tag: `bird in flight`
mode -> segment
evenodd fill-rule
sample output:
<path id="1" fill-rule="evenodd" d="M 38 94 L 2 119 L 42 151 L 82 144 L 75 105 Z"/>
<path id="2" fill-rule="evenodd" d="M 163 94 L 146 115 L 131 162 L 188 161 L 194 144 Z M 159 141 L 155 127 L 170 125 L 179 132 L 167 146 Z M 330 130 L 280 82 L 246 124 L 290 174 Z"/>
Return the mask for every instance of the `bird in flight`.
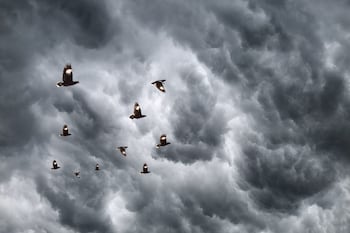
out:
<path id="1" fill-rule="evenodd" d="M 59 168 L 58 164 L 56 160 L 53 160 L 52 165 L 54 166 L 50 169 L 59 169 L 60 167 Z"/>
<path id="2" fill-rule="evenodd" d="M 151 84 L 155 85 L 157 89 L 161 91 L 161 92 L 165 92 L 165 89 L 163 83 L 164 82 L 167 80 L 158 80 L 151 83 Z"/>
<path id="3" fill-rule="evenodd" d="M 71 134 L 69 132 L 68 127 L 66 124 L 63 126 L 62 133 L 61 132 L 60 136 L 70 136 Z"/>
<path id="4" fill-rule="evenodd" d="M 144 162 L 143 169 L 141 172 L 142 174 L 146 174 L 151 172 L 148 170 L 148 165 L 145 163 Z"/>
<path id="5" fill-rule="evenodd" d="M 126 152 L 126 148 L 129 148 L 126 146 L 121 146 L 116 148 L 119 149 L 122 155 L 127 156 Z"/>
<path id="6" fill-rule="evenodd" d="M 75 171 L 74 174 L 77 178 L 80 178 L 80 171 Z"/>
<path id="7" fill-rule="evenodd" d="M 131 119 L 136 119 L 146 117 L 146 115 L 142 115 L 140 105 L 136 102 L 134 105 L 134 113 L 131 115 L 130 116 Z"/>
<path id="8" fill-rule="evenodd" d="M 171 143 L 166 141 L 168 140 L 165 138 L 167 138 L 165 134 L 164 134 L 160 136 L 160 143 L 156 145 L 156 148 L 160 148 L 161 146 L 165 146 L 170 144 Z"/>
<path id="9" fill-rule="evenodd" d="M 80 82 L 78 81 L 73 81 L 73 73 L 71 64 L 67 64 L 64 68 L 63 70 L 62 81 L 56 83 L 57 88 L 58 87 L 71 86 L 76 84 Z"/>

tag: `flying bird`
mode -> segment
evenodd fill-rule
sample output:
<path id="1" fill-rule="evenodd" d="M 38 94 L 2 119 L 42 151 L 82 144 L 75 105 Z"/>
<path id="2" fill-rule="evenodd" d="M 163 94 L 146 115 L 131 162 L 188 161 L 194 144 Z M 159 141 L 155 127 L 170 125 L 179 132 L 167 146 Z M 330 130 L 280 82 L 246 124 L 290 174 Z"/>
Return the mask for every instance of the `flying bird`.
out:
<path id="1" fill-rule="evenodd" d="M 61 167 L 59 167 L 57 162 L 55 161 L 57 160 L 53 160 L 52 165 L 54 166 L 50 169 L 58 169 Z"/>
<path id="2" fill-rule="evenodd" d="M 100 170 L 99 164 L 96 164 L 95 169 L 96 171 Z"/>
<path id="3" fill-rule="evenodd" d="M 69 132 L 68 127 L 69 126 L 65 125 L 63 127 L 62 134 L 61 132 L 60 136 L 70 136 L 71 134 Z"/>
<path id="4" fill-rule="evenodd" d="M 122 147 L 117 147 L 117 149 L 119 149 L 122 155 L 127 156 L 126 152 L 126 148 L 129 148 L 126 146 L 120 146 Z"/>
<path id="5" fill-rule="evenodd" d="M 72 68 L 70 64 L 68 64 L 64 67 L 63 71 L 62 82 L 57 82 L 56 86 L 58 87 L 67 86 L 71 86 L 76 84 L 80 82 L 78 81 L 73 81 L 73 75 Z"/>
<path id="6" fill-rule="evenodd" d="M 80 178 L 80 171 L 75 171 L 74 174 L 77 178 Z"/>
<path id="7" fill-rule="evenodd" d="M 150 170 L 149 172 L 148 167 L 146 163 L 144 163 L 143 168 L 144 169 L 140 172 L 143 174 L 151 173 L 150 172 Z"/>
<path id="8" fill-rule="evenodd" d="M 165 146 L 170 144 L 170 142 L 167 142 L 166 135 L 164 134 L 160 136 L 160 144 L 158 144 L 157 143 L 156 148 L 160 148 L 161 146 Z"/>
<path id="9" fill-rule="evenodd" d="M 146 117 L 146 115 L 142 115 L 140 105 L 136 102 L 134 105 L 134 114 L 130 115 L 130 118 L 132 119 L 136 118 L 135 119 Z"/>
<path id="10" fill-rule="evenodd" d="M 163 83 L 164 82 L 167 80 L 158 80 L 151 83 L 151 84 L 155 85 L 158 89 L 159 90 L 163 92 L 165 92 L 165 89 Z"/>

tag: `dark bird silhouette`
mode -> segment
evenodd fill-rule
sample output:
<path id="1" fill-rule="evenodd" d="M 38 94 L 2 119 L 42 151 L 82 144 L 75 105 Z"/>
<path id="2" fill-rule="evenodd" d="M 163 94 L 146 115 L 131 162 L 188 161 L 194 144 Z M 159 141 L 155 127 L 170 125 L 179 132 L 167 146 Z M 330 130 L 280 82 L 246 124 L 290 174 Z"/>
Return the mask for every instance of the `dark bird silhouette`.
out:
<path id="1" fill-rule="evenodd" d="M 100 170 L 99 164 L 96 164 L 95 169 L 96 171 Z"/>
<path id="2" fill-rule="evenodd" d="M 170 142 L 167 142 L 166 135 L 164 134 L 160 136 L 160 144 L 158 144 L 157 143 L 156 148 L 160 148 L 161 146 L 165 146 L 170 144 Z"/>
<path id="3" fill-rule="evenodd" d="M 120 146 L 122 147 L 117 147 L 117 149 L 119 149 L 122 155 L 127 156 L 126 152 L 126 148 L 129 148 L 126 146 Z"/>
<path id="4" fill-rule="evenodd" d="M 58 169 L 61 167 L 59 167 L 57 162 L 55 161 L 57 160 L 53 160 L 52 165 L 54 166 L 50 169 Z"/>
<path id="5" fill-rule="evenodd" d="M 136 102 L 134 105 L 134 114 L 130 115 L 130 118 L 132 119 L 136 118 L 135 119 L 146 117 L 146 115 L 142 115 L 140 105 Z"/>
<path id="6" fill-rule="evenodd" d="M 155 85 L 157 88 L 159 90 L 163 92 L 165 92 L 165 89 L 163 83 L 164 82 L 167 80 L 158 80 L 151 83 L 151 84 Z"/>
<path id="7" fill-rule="evenodd" d="M 144 169 L 140 172 L 143 174 L 151 173 L 150 172 L 150 170 L 149 172 L 148 167 L 146 163 L 144 163 L 143 168 Z"/>
<path id="8" fill-rule="evenodd" d="M 63 127 L 62 134 L 61 132 L 60 136 L 70 136 L 71 134 L 69 132 L 68 127 L 69 126 L 65 125 Z"/>
<path id="9" fill-rule="evenodd" d="M 74 174 L 77 178 L 80 178 L 80 171 L 75 171 Z"/>
<path id="10" fill-rule="evenodd" d="M 76 84 L 80 82 L 78 81 L 73 81 L 73 73 L 72 68 L 70 64 L 68 64 L 64 67 L 63 71 L 62 80 L 62 82 L 57 82 L 56 86 L 59 87 L 67 86 L 71 86 Z"/>

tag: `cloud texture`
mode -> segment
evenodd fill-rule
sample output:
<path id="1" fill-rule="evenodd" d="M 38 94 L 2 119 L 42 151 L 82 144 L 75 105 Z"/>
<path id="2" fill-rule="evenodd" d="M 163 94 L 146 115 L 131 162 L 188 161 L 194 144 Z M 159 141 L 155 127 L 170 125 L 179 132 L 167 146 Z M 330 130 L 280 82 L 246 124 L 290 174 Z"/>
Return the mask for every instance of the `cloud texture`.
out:
<path id="1" fill-rule="evenodd" d="M 0 232 L 16 233 L 43 232 L 65 233 L 88 232 L 102 233 L 117 232 L 149 232 L 296 233 L 327 232 L 346 233 L 350 231 L 350 208 L 349 151 L 350 126 L 349 65 L 349 1 L 259 0 L 218 1 L 202 0 L 125 0 L 49 1 L 35 0 L 22 2 L 6 0 L 0 3 L 0 210 Z M 72 87 L 58 88 L 54 85 L 60 80 L 65 63 L 72 63 L 74 78 L 81 83 Z M 135 120 L 129 119 L 135 102 L 139 103 L 146 118 Z M 159 92 L 150 82 L 165 78 L 166 93 Z M 166 134 L 170 145 L 159 149 L 155 148 L 161 134 Z M 64 124 L 68 124 L 72 136 L 63 138 L 58 136 Z M 145 161 L 152 172 L 146 176 L 139 173 Z M 127 145 L 127 157 L 122 156 L 115 147 Z M 53 172 L 50 167 L 54 158 L 62 168 Z M 74 177 L 74 170 L 81 170 L 81 179 Z M 96 162 L 100 164 L 101 171 L 94 171 Z"/>

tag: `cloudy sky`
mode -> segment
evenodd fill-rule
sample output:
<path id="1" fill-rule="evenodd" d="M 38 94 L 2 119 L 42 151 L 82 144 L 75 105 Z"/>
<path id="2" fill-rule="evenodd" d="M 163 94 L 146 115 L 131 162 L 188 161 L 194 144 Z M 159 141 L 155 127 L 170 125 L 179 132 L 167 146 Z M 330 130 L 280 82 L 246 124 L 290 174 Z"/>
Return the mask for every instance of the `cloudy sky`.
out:
<path id="1" fill-rule="evenodd" d="M 0 232 L 9 233 L 150 233 L 213 233 L 350 233 L 350 94 L 350 16 L 350 2 L 346 0 L 218 0 L 61 0 L 53 1 L 35 0 L 25 1 L 1 0 L 0 8 Z M 57 88 L 55 83 L 62 79 L 62 69 L 67 62 L 72 64 L 74 77 L 81 82 L 73 87 Z M 146 118 L 135 120 L 129 119 L 135 102 L 139 103 Z M 170 145 L 159 149 L 155 148 L 161 134 L 167 134 Z M 150 82 L 165 78 L 166 93 L 161 93 Z M 68 124 L 73 136 L 59 137 L 63 124 Z M 123 157 L 115 148 L 127 144 L 128 157 Z M 151 174 L 140 175 L 144 162 L 150 166 Z M 62 168 L 54 171 L 50 169 L 55 158 Z M 74 170 L 81 170 L 81 179 L 73 175 Z M 95 163 L 100 163 L 101 171 L 95 172 Z"/>

